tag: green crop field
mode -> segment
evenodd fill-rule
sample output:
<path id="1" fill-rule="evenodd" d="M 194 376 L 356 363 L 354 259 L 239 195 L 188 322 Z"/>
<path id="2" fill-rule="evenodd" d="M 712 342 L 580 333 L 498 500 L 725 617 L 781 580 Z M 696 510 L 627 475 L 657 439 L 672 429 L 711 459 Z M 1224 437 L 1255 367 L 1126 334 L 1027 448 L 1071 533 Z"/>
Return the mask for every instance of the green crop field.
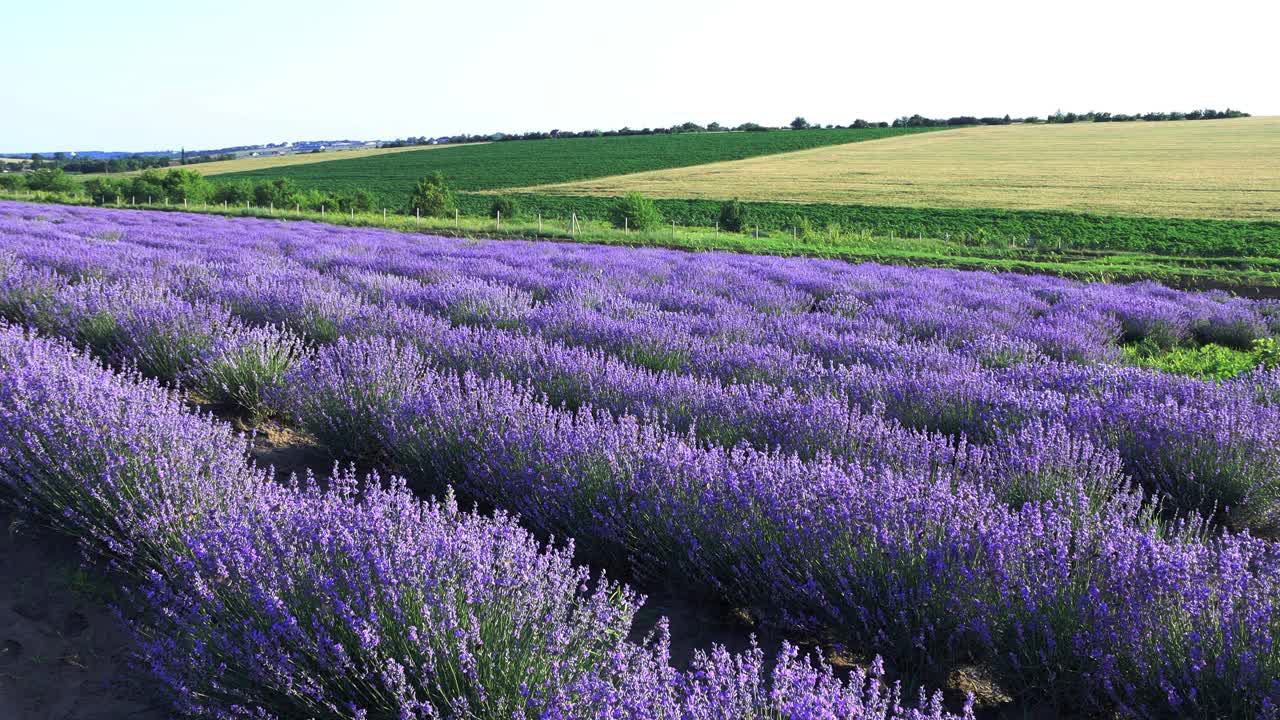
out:
<path id="1" fill-rule="evenodd" d="M 1142 217 L 1039 210 L 1013 210 L 978 208 L 928 208 L 820 203 L 746 202 L 749 224 L 763 230 L 809 235 L 860 231 L 879 237 L 931 238 L 959 243 L 968 246 L 1052 248 L 1057 249 L 1126 251 L 1190 257 L 1280 258 L 1280 221 Z M 604 220 L 617 200 L 602 196 L 566 196 L 510 193 L 523 217 L 567 218 L 575 214 L 579 219 Z M 721 201 L 689 199 L 662 199 L 655 201 L 664 220 L 685 227 L 714 227 L 719 217 Z M 458 195 L 463 214 L 484 215 L 493 199 L 489 194 L 465 193 Z"/>
<path id="2" fill-rule="evenodd" d="M 452 187 L 459 190 L 480 190 L 557 183 L 631 173 L 721 162 L 916 133 L 931 129 L 868 128 L 754 132 L 730 132 L 517 141 L 441 148 L 321 162 L 218 175 L 218 182 L 242 179 L 257 180 L 287 177 L 302 187 L 334 191 L 362 189 L 371 192 L 382 203 L 395 208 L 403 205 L 414 183 L 425 175 L 440 171 Z"/>

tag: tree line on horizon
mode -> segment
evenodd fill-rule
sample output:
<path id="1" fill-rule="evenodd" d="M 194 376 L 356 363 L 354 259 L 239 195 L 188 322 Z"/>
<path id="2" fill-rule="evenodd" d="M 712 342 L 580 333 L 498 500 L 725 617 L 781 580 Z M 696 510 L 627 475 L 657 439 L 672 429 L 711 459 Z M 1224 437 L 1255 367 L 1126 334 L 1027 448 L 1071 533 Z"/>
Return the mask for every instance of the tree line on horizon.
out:
<path id="1" fill-rule="evenodd" d="M 1091 111 L 1080 113 L 1058 111 L 1044 118 L 1038 116 L 1012 117 L 1008 114 L 1001 117 L 960 115 L 947 118 L 930 118 L 917 114 L 897 118 L 891 123 L 857 119 L 847 125 L 811 123 L 800 115 L 785 126 L 771 126 L 750 122 L 729 126 L 714 122 L 703 125 L 691 121 L 667 127 L 633 129 L 629 127 L 611 130 L 594 129 L 579 131 L 557 129 L 519 133 L 462 134 L 444 137 L 412 136 L 382 143 L 381 147 L 402 147 L 433 144 L 460 144 L 464 143 L 659 135 L 712 132 L 761 132 L 782 130 L 858 129 L 900 127 L 954 127 L 974 125 L 993 125 L 1090 122 L 1167 121 L 1214 119 L 1231 119 L 1251 116 L 1247 113 L 1229 108 L 1223 111 L 1203 109 L 1186 112 L 1151 112 L 1143 114 L 1129 114 Z"/>

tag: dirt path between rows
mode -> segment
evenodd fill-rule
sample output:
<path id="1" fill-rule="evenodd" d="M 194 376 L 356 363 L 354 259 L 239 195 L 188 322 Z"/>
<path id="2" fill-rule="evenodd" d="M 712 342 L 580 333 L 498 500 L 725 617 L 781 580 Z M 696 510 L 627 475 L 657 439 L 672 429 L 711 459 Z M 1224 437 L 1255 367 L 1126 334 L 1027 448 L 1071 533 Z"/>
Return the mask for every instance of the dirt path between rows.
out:
<path id="1" fill-rule="evenodd" d="M 171 716 L 155 681 L 131 662 L 131 641 L 110 607 L 116 592 L 113 582 L 84 569 L 80 553 L 72 540 L 27 524 L 8 513 L 0 513 L 0 719 L 14 720 L 162 720 Z"/>

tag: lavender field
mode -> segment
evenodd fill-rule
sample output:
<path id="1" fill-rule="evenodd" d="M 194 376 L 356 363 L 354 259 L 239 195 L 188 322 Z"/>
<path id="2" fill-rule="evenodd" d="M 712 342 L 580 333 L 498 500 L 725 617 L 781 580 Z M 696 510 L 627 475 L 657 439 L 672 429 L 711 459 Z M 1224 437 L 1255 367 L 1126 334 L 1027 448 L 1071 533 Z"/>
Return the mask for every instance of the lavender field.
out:
<path id="1" fill-rule="evenodd" d="M 934 693 L 955 667 L 980 667 L 1018 709 L 1122 717 L 1278 717 L 1280 685 L 1280 369 L 1260 367 L 1222 382 L 1129 366 L 1124 345 L 1208 343 L 1244 350 L 1280 334 L 1280 302 L 1050 278 L 572 244 L 447 239 L 367 229 L 183 214 L 0 203 L 0 486 L 0 501 L 81 540 L 86 552 L 132 580 L 121 606 L 142 659 L 185 715 L 230 718 L 941 718 L 973 712 Z M 708 647 L 687 665 L 672 660 L 667 630 L 636 625 L 643 600 L 634 588 L 670 588 L 738 612 L 788 639 L 779 654 Z M 281 424 L 315 440 L 341 468 L 258 468 L 226 419 Z M 853 671 L 831 665 L 831 657 L 861 658 Z"/>

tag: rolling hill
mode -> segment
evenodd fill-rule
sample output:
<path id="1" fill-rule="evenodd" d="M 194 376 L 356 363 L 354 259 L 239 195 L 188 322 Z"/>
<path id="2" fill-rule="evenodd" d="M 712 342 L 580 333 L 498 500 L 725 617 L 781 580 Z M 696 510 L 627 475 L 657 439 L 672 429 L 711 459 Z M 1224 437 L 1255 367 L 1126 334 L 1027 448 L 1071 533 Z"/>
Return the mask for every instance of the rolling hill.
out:
<path id="1" fill-rule="evenodd" d="M 737 197 L 749 201 L 938 208 L 1041 210 L 1147 217 L 1280 220 L 1280 116 L 1209 121 L 1096 123 L 967 127 L 942 133 L 891 138 L 880 142 L 832 146 L 784 154 L 545 186 L 519 188 L 520 192 L 557 195 L 615 196 L 634 191 L 656 198 L 724 200 Z"/>
<path id="2" fill-rule="evenodd" d="M 256 180 L 287 177 L 302 187 L 339 191 L 359 188 L 372 192 L 381 202 L 394 206 L 401 205 L 415 182 L 427 174 L 440 171 L 455 190 L 471 191 L 539 185 L 727 161 L 920 133 L 932 128 L 891 129 L 871 128 L 787 131 L 699 133 L 500 142 L 481 145 L 448 146 L 259 169 L 220 175 L 218 180 Z"/>

